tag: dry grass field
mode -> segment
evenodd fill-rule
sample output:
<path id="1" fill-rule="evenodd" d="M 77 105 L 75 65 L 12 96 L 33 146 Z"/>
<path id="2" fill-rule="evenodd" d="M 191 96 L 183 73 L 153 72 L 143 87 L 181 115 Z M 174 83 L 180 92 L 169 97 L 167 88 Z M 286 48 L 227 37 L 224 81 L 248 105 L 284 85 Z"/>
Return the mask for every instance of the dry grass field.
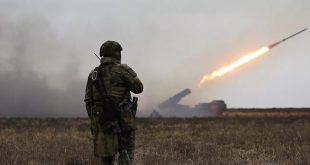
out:
<path id="1" fill-rule="evenodd" d="M 289 165 L 298 164 L 310 164 L 310 116 L 252 117 L 238 117 L 233 117 L 214 118 L 168 119 L 138 119 L 137 124 L 135 159 L 135 164 L 160 165 L 174 165 L 191 164 L 195 165 L 214 164 L 285 164 Z M 92 156 L 92 138 L 89 129 L 89 123 L 88 119 L 34 119 L 0 118 L 0 165 L 13 164 L 27 164 L 31 165 L 40 164 L 98 164 L 98 160 Z"/>

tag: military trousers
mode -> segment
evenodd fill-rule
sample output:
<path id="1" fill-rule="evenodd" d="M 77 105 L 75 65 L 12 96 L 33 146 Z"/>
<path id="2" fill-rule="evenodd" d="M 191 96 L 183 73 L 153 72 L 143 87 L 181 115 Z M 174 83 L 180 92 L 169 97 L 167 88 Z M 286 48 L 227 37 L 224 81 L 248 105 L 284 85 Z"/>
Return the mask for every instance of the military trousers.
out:
<path id="1" fill-rule="evenodd" d="M 134 157 L 135 132 L 134 128 L 129 130 L 127 129 L 122 130 L 117 123 L 117 121 L 109 123 L 102 124 L 100 117 L 94 116 L 91 119 L 92 130 L 93 134 L 93 138 L 94 152 L 95 156 L 101 158 L 102 164 L 113 164 L 116 154 L 119 153 L 118 162 L 119 165 L 128 165 L 132 164 Z"/>
<path id="2" fill-rule="evenodd" d="M 119 136 L 119 145 L 120 143 L 119 153 L 118 164 L 121 165 L 131 165 L 133 162 L 134 158 L 134 154 L 135 136 L 135 131 L 133 130 L 129 131 L 125 131 L 120 133 Z"/>

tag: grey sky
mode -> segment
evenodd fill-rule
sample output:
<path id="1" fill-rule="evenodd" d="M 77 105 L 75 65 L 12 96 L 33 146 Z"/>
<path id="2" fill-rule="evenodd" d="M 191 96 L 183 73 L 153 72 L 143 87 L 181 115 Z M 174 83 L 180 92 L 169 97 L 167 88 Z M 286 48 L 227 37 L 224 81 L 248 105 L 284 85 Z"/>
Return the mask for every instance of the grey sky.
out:
<path id="1" fill-rule="evenodd" d="M 82 97 L 86 78 L 90 70 L 98 64 L 97 59 L 91 54 L 98 51 L 101 44 L 107 40 L 115 40 L 120 42 L 124 48 L 122 61 L 134 69 L 145 84 L 145 92 L 140 96 L 140 108 L 146 110 L 140 114 L 147 114 L 149 110 L 155 108 L 159 102 L 187 87 L 195 89 L 197 83 L 203 75 L 226 64 L 251 51 L 279 40 L 310 25 L 310 1 L 304 0 L 258 0 L 210 1 L 160 0 L 156 1 L 136 0 L 127 1 L 103 0 L 68 0 L 64 1 L 56 0 L 0 0 L 0 68 L 3 73 L 1 78 L 4 82 L 4 73 L 30 73 L 39 79 L 43 79 L 49 88 L 59 90 L 59 94 L 75 83 L 82 87 L 81 91 L 74 91 Z M 181 103 L 194 105 L 200 102 L 208 102 L 215 99 L 224 99 L 229 107 L 309 107 L 310 91 L 308 87 L 310 80 L 308 72 L 310 61 L 310 32 L 308 31 L 274 48 L 265 56 L 238 69 L 234 72 L 211 82 L 184 99 Z M 18 95 L 22 90 L 1 91 L 1 95 L 11 94 Z M 73 102 L 81 102 L 82 98 L 75 96 L 69 97 Z M 83 114 L 83 106 L 77 114 Z M 75 113 L 63 113 L 69 115 Z"/>

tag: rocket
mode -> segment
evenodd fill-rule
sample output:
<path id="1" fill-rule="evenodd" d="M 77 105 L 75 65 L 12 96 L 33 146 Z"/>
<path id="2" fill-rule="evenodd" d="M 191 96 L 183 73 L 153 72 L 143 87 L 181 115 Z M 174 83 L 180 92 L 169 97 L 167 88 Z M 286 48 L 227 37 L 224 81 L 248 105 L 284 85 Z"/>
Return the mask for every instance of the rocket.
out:
<path id="1" fill-rule="evenodd" d="M 270 49 L 274 47 L 283 42 L 284 42 L 289 39 L 307 30 L 307 28 L 304 29 L 298 32 L 293 34 L 294 35 L 290 35 L 289 37 L 283 39 L 268 46 L 269 50 Z"/>
<path id="2" fill-rule="evenodd" d="M 220 77 L 224 75 L 229 72 L 230 72 L 248 62 L 254 60 L 259 57 L 266 53 L 272 48 L 289 39 L 307 30 L 307 28 L 304 29 L 285 38 L 268 46 L 265 46 L 252 52 L 245 55 L 244 55 L 238 59 L 227 65 L 223 66 L 220 68 L 216 70 L 215 70 L 209 74 L 205 74 L 199 82 L 198 85 L 199 89 L 206 81 L 212 80 L 218 77 Z"/>

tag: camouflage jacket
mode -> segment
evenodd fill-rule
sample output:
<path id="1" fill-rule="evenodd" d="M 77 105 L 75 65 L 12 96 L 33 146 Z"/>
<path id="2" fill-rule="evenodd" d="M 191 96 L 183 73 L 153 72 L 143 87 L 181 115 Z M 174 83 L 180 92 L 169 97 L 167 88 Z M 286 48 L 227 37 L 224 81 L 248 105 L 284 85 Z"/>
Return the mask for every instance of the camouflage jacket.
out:
<path id="1" fill-rule="evenodd" d="M 104 69 L 105 71 L 100 78 L 101 78 L 105 85 L 107 95 L 109 96 L 114 103 L 119 103 L 122 99 L 126 100 L 130 100 L 131 96 L 130 91 L 137 94 L 143 92 L 143 85 L 137 75 L 128 65 L 124 64 L 120 64 L 120 61 L 112 57 L 105 57 L 101 59 L 101 69 L 97 71 L 102 73 Z M 92 70 L 88 77 L 85 93 L 85 97 L 84 101 L 86 104 L 86 108 L 88 112 L 93 104 L 101 101 L 101 96 L 99 92 L 92 82 L 92 77 L 94 70 Z"/>

